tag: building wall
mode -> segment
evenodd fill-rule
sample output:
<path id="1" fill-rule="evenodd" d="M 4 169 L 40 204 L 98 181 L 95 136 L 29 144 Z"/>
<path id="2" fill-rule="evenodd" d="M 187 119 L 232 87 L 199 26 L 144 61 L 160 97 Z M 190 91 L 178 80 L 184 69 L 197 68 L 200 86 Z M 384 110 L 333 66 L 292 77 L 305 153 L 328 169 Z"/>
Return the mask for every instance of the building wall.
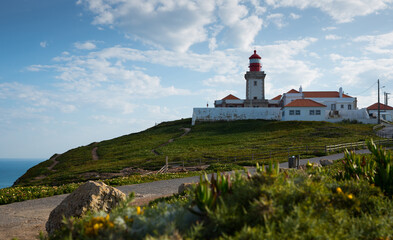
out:
<path id="1" fill-rule="evenodd" d="M 193 111 L 192 121 L 192 125 L 199 121 L 201 122 L 218 121 L 228 121 L 243 120 L 253 119 L 276 120 L 281 120 L 281 112 L 280 108 L 244 108 L 194 108 Z"/>
<path id="2" fill-rule="evenodd" d="M 285 107 L 287 108 L 283 108 L 282 119 L 284 121 L 325 121 L 325 108 L 321 107 Z M 320 112 L 320 116 L 316 114 L 317 110 L 321 111 Z M 290 115 L 290 111 L 293 111 L 294 115 Z M 310 114 L 310 111 L 313 111 L 313 115 Z"/>
<path id="3" fill-rule="evenodd" d="M 389 121 L 393 121 L 393 110 L 380 110 L 381 119 L 383 119 Z M 370 115 L 371 113 L 373 117 L 377 118 L 378 114 L 378 110 L 368 110 L 368 112 Z"/>
<path id="4" fill-rule="evenodd" d="M 356 110 L 355 98 L 307 98 L 315 101 L 325 105 L 327 106 L 326 110 L 331 110 L 331 104 L 336 104 L 336 110 L 352 110 Z M 349 104 L 351 106 L 350 109 L 348 107 Z M 341 106 L 342 104 L 343 108 Z"/>

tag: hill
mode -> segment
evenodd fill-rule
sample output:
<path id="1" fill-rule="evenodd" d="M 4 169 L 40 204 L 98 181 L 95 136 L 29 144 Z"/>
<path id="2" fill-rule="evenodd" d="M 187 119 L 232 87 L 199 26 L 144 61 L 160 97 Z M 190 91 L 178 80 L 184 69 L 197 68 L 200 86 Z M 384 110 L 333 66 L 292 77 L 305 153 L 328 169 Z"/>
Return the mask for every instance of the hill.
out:
<path id="1" fill-rule="evenodd" d="M 111 176 L 122 171 L 132 173 L 137 169 L 158 169 L 165 164 L 165 155 L 172 161 L 183 161 L 186 165 L 218 159 L 234 161 L 239 164 L 253 164 L 265 155 L 273 156 L 275 160 L 286 161 L 288 154 L 300 154 L 309 156 L 323 154 L 324 145 L 361 141 L 374 137 L 371 125 L 343 123 L 313 122 L 287 122 L 252 120 L 228 122 L 201 123 L 191 127 L 191 119 L 183 119 L 178 121 L 164 122 L 146 130 L 112 139 L 79 147 L 53 157 L 31 168 L 21 177 L 17 181 L 15 185 L 23 186 L 30 185 L 58 185 L 71 182 L 76 182 Z M 300 146 L 307 146 L 308 152 L 296 150 Z M 189 133 L 185 135 L 186 128 L 191 128 Z"/>

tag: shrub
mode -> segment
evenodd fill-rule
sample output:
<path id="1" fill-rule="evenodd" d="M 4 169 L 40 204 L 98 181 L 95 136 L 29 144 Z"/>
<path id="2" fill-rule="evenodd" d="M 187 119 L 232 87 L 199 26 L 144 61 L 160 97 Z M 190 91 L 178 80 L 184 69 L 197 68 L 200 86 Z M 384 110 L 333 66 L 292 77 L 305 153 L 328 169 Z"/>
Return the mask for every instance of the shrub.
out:
<path id="1" fill-rule="evenodd" d="M 186 196 L 176 196 L 155 202 L 145 208 L 131 206 L 125 202 L 109 214 L 102 212 L 91 213 L 81 219 L 67 220 L 65 227 L 49 239 L 67 239 L 71 236 L 76 239 L 262 239 L 377 239 L 393 237 L 393 203 L 391 199 L 384 196 L 379 188 L 374 186 L 361 176 L 358 180 L 351 177 L 347 180 L 338 180 L 331 176 L 329 170 L 319 169 L 310 169 L 303 171 L 277 171 L 278 167 L 271 164 L 267 169 L 259 167 L 254 175 L 236 173 L 231 175 L 219 174 L 208 180 L 207 176 L 202 177 L 199 185 Z"/>

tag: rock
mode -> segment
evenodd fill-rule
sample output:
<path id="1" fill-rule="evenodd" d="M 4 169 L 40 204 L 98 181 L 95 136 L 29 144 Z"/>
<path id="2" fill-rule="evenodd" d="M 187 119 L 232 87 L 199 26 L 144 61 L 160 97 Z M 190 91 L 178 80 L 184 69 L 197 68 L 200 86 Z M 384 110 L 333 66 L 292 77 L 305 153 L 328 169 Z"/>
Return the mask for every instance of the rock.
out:
<path id="1" fill-rule="evenodd" d="M 96 211 L 101 210 L 108 212 L 118 204 L 118 203 L 126 198 L 125 194 L 119 190 L 109 186 L 101 182 L 88 181 L 88 182 L 82 185 L 68 196 L 51 212 L 48 220 L 46 223 L 46 229 L 49 234 L 51 234 L 55 231 L 61 228 L 63 216 L 67 218 L 74 217 L 80 217 L 88 211 Z"/>
<path id="2" fill-rule="evenodd" d="M 195 183 L 182 183 L 178 188 L 178 193 L 181 194 L 187 190 L 191 190 L 193 187 L 194 185 L 195 187 Z"/>
<path id="3" fill-rule="evenodd" d="M 333 164 L 333 160 L 325 159 L 321 159 L 320 162 L 321 165 L 324 166 L 328 166 Z"/>

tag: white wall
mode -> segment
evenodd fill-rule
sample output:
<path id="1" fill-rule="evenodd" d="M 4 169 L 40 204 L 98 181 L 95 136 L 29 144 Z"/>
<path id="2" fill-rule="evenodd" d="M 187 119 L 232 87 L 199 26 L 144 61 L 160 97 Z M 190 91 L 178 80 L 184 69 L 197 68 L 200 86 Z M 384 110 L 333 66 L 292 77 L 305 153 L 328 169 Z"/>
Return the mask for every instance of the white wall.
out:
<path id="1" fill-rule="evenodd" d="M 351 105 L 351 110 L 355 110 L 355 98 L 308 98 L 306 99 L 310 99 L 325 105 L 327 106 L 326 110 L 331 110 L 331 104 L 336 104 L 336 110 L 348 110 L 348 105 Z M 342 104 L 344 108 L 340 108 Z"/>
<path id="2" fill-rule="evenodd" d="M 263 99 L 262 92 L 263 94 L 263 80 L 261 79 L 251 79 L 253 78 L 249 79 L 249 89 L 250 87 L 249 93 L 249 97 L 250 99 L 254 99 L 254 97 L 257 97 L 257 99 Z M 255 87 L 254 82 L 258 83 L 257 84 Z"/>
<path id="3" fill-rule="evenodd" d="M 388 121 L 393 121 L 393 110 L 380 110 L 381 119 L 384 119 Z M 368 110 L 369 113 L 376 117 L 378 116 L 378 110 Z"/>
<path id="4" fill-rule="evenodd" d="M 325 121 L 325 108 L 323 107 L 287 107 L 282 110 L 286 112 L 282 114 L 282 119 L 284 121 Z M 318 110 L 322 113 L 320 115 L 316 115 L 316 110 Z M 290 110 L 294 110 L 294 115 L 290 115 Z M 314 115 L 310 115 L 310 110 L 314 110 Z M 300 111 L 300 115 L 296 115 L 296 110 Z"/>
<path id="5" fill-rule="evenodd" d="M 276 120 L 281 120 L 281 112 L 280 108 L 194 108 L 193 110 L 192 123 L 193 126 L 198 121 L 226 121 L 243 120 L 253 119 Z"/>

